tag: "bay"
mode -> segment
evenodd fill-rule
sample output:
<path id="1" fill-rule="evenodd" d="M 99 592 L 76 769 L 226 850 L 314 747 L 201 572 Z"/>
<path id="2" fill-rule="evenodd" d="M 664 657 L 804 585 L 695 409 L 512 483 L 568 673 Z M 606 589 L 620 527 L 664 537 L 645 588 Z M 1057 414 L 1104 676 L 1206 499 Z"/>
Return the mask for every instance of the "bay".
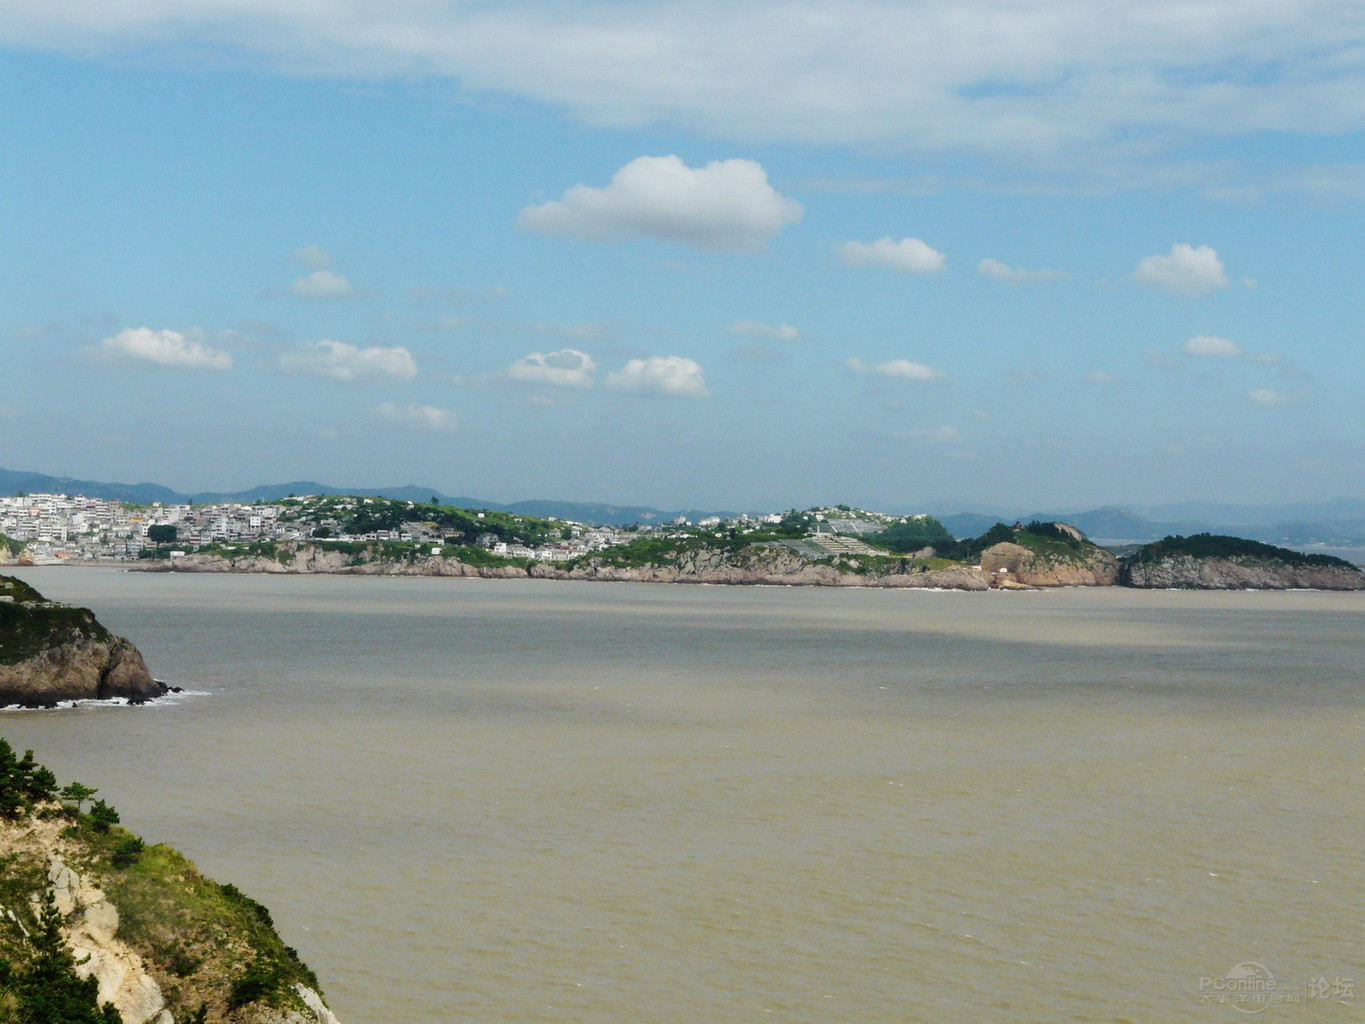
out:
<path id="1" fill-rule="evenodd" d="M 17 572 L 52 598 L 81 603 L 140 646 L 157 675 L 195 692 L 155 706 L 4 713 L 0 731 L 59 773 L 97 786 L 135 832 L 182 848 L 209 876 L 234 883 L 270 907 L 283 934 L 315 969 L 344 1024 L 450 1021 L 677 1022 L 1241 1019 L 1200 992 L 1242 962 L 1261 964 L 1304 1001 L 1270 1008 L 1262 1019 L 1353 1020 L 1342 999 L 1308 997 L 1308 978 L 1365 979 L 1361 955 L 1365 876 L 1358 846 L 1365 764 L 1361 661 L 1365 595 L 1090 591 L 984 594 L 425 579 L 155 575 L 66 567 Z"/>

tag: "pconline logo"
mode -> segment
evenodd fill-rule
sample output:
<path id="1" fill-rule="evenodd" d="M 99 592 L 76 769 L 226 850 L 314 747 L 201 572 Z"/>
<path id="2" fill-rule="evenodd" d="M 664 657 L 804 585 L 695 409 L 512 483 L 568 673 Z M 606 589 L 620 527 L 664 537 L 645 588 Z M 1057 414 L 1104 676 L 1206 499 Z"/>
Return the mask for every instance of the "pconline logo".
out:
<path id="1" fill-rule="evenodd" d="M 1200 1003 L 1225 1004 L 1241 1012 L 1252 1014 L 1259 1013 L 1273 1005 L 1282 1005 L 1301 1002 L 1301 994 L 1296 986 L 1287 990 L 1281 987 L 1270 970 L 1265 965 L 1255 962 L 1243 962 L 1232 966 L 1224 977 L 1203 977 L 1199 978 Z"/>

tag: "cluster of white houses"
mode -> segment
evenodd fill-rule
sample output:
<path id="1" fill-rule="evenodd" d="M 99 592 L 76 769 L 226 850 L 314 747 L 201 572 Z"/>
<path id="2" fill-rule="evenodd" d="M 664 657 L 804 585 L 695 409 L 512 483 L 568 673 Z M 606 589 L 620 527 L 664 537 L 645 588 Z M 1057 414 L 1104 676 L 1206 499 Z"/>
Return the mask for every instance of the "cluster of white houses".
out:
<path id="1" fill-rule="evenodd" d="M 315 535 L 342 541 L 389 541 L 441 545 L 445 539 L 438 525 L 419 522 L 404 523 L 400 528 L 353 535 L 345 532 L 337 519 L 325 519 L 316 524 L 284 518 L 285 507 L 269 504 L 243 504 L 126 506 L 118 501 L 57 494 L 34 494 L 0 498 L 0 534 L 21 543 L 39 559 L 132 559 L 156 543 L 149 534 L 157 526 L 174 526 L 176 548 L 191 549 L 209 544 L 232 545 L 263 541 L 303 540 Z M 616 529 L 568 524 L 568 538 L 534 548 L 504 541 L 491 531 L 477 538 L 479 545 L 502 557 L 565 561 L 630 540 L 632 535 Z"/>

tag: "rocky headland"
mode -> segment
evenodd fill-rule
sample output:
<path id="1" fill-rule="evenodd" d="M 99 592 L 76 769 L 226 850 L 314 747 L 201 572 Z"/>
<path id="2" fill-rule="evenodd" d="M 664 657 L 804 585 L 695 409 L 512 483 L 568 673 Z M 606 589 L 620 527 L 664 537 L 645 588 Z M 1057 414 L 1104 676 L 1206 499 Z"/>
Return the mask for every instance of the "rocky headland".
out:
<path id="1" fill-rule="evenodd" d="M 1151 589 L 1267 589 L 1365 590 L 1365 572 L 1348 562 L 1331 556 L 1303 553 L 1240 538 L 1206 534 L 1185 537 L 1170 537 L 1146 546 L 1122 560 L 1118 581 L 1121 586 Z"/>
<path id="2" fill-rule="evenodd" d="M 14 577 L 0 576 L 0 706 L 16 704 L 29 707 L 50 706 L 59 701 L 120 698 L 139 703 L 165 694 L 167 687 L 153 678 L 135 645 L 107 631 L 89 610 L 48 601 L 32 587 Z"/>
<path id="3" fill-rule="evenodd" d="M 204 878 L 189 860 L 165 845 L 148 846 L 118 824 L 118 813 L 101 800 L 86 808 L 96 791 L 75 783 L 58 792 L 55 777 L 26 754 L 22 760 L 0 739 L 0 1020 L 55 1024 L 338 1024 L 320 995 L 317 979 L 275 932 L 268 910 L 233 887 Z"/>

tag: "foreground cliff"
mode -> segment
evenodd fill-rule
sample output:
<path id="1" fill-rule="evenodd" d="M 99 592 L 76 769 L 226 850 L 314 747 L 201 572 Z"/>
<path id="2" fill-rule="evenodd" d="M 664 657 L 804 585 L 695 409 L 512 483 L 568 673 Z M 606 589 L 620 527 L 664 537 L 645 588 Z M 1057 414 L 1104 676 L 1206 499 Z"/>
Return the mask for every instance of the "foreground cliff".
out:
<path id="1" fill-rule="evenodd" d="M 135 645 L 103 628 L 89 610 L 47 601 L 33 588 L 13 577 L 0 576 L 0 705 L 49 706 L 58 701 L 118 697 L 141 702 L 164 694 L 167 687 L 153 679 Z"/>
<path id="2" fill-rule="evenodd" d="M 1146 546 L 1122 560 L 1118 583 L 1128 587 L 1175 589 L 1270 589 L 1365 590 L 1365 572 L 1345 560 L 1325 555 L 1303 553 L 1253 541 L 1219 535 L 1201 534 L 1189 537 L 1172 536 Z"/>
<path id="3" fill-rule="evenodd" d="M 316 978 L 276 933 L 266 909 L 234 888 L 202 877 L 193 864 L 165 845 L 148 846 L 116 824 L 119 815 L 102 801 L 82 811 L 95 792 L 75 783 L 58 792 L 55 778 L 28 755 L 18 760 L 7 742 L 0 739 L 0 1020 L 61 1024 L 338 1024 L 322 1000 Z"/>

